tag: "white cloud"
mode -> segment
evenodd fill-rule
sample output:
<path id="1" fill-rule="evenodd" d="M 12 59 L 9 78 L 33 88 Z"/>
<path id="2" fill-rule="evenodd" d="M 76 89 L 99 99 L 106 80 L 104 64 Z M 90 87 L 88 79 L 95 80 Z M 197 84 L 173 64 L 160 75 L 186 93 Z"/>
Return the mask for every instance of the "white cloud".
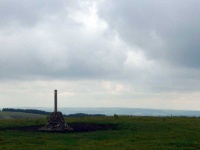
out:
<path id="1" fill-rule="evenodd" d="M 126 93 L 131 90 L 129 89 L 128 85 L 124 85 L 121 83 L 116 83 L 112 81 L 101 81 L 101 87 L 106 90 L 106 92 L 110 93 L 111 94 L 119 94 Z"/>
<path id="2" fill-rule="evenodd" d="M 153 65 L 153 61 L 147 60 L 144 55 L 142 51 L 137 51 L 139 50 L 133 51 L 131 51 L 131 50 L 127 52 L 127 58 L 125 62 L 125 65 L 127 65 L 131 68 L 136 69 L 134 68 L 139 69 L 144 69 L 148 70 L 152 68 L 151 66 Z"/>
<path id="3" fill-rule="evenodd" d="M 98 33 L 103 31 L 107 29 L 107 25 L 105 21 L 99 18 L 98 14 L 97 13 L 97 6 L 96 2 L 88 3 L 84 2 L 80 2 L 80 9 L 74 12 L 74 10 L 69 11 L 69 18 L 70 18 L 76 22 L 82 24 L 85 28 L 86 32 L 90 32 L 94 34 L 98 34 Z"/>

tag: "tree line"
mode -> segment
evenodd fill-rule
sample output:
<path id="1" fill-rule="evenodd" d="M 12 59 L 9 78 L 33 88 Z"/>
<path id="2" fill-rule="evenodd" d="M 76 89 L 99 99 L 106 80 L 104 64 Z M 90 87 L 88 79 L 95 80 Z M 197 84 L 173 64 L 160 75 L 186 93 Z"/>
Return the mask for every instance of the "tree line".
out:
<path id="1" fill-rule="evenodd" d="M 76 113 L 74 114 L 64 115 L 64 117 L 69 117 L 73 118 L 80 117 L 101 117 L 106 115 L 102 114 L 90 114 L 80 113 Z"/>

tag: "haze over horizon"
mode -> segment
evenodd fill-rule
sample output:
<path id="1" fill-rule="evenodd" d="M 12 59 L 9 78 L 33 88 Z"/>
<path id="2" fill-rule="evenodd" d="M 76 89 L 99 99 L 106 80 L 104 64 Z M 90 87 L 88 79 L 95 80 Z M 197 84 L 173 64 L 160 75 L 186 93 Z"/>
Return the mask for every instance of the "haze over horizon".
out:
<path id="1" fill-rule="evenodd" d="M 36 0 L 32 1 L 24 0 L 0 0 L 0 65 L 1 69 L 0 76 L 0 108 L 7 107 L 53 107 L 53 99 L 54 89 L 58 89 L 58 107 L 119 107 L 140 108 L 163 109 L 190 110 L 200 110 L 200 48 L 200 20 L 198 19 L 200 15 L 200 0 L 169 0 L 165 1 L 155 0 L 142 1 L 134 0 L 48 0 Z"/>

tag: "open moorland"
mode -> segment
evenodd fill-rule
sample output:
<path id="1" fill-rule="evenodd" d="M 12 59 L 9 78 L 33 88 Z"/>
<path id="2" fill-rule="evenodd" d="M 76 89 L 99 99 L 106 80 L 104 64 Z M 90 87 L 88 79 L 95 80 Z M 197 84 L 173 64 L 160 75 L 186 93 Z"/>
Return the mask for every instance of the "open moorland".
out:
<path id="1" fill-rule="evenodd" d="M 28 118 L 16 119 L 0 119 L 0 149 L 21 150 L 25 149 L 50 150 L 60 150 L 64 149 L 75 150 L 79 149 L 88 150 L 88 149 L 93 150 L 127 150 L 138 149 L 142 150 L 157 149 L 186 149 L 184 150 L 200 149 L 200 118 L 194 117 L 146 117 L 124 116 L 118 116 L 116 115 L 112 117 L 92 117 L 70 118 L 66 118 L 66 123 L 75 130 L 62 133 L 48 133 L 37 130 L 42 126 L 46 124 L 46 118 L 38 118 L 32 119 Z"/>

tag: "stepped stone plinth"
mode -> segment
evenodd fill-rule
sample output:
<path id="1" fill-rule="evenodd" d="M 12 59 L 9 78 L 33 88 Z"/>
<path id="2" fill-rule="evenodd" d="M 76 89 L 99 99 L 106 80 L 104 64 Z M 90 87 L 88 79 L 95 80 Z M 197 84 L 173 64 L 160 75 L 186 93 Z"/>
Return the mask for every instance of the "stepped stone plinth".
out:
<path id="1" fill-rule="evenodd" d="M 52 112 L 48 120 L 48 123 L 43 127 L 38 130 L 42 131 L 57 132 L 61 132 L 73 130 L 73 129 L 68 126 L 65 122 L 63 115 L 61 112 L 57 111 L 57 91 L 56 89 L 54 94 L 55 96 L 54 111 L 55 112 Z"/>

